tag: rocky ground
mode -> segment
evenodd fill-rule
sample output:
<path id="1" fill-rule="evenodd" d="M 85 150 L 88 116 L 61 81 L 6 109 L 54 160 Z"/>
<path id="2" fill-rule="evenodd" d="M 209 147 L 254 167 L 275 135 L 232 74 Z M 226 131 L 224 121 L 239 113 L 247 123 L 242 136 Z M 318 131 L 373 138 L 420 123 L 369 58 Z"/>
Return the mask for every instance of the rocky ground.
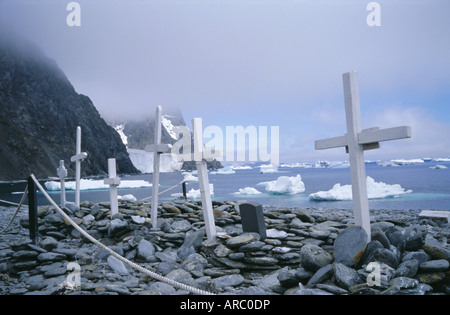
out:
<path id="1" fill-rule="evenodd" d="M 73 219 L 91 235 L 121 255 L 159 274 L 194 287 L 217 294 L 338 295 L 399 295 L 450 294 L 450 252 L 448 223 L 418 218 L 419 211 L 372 211 L 372 241 L 366 245 L 367 235 L 362 229 L 353 225 L 353 215 L 349 210 L 307 209 L 263 207 L 267 236 L 264 240 L 256 233 L 243 233 L 237 202 L 214 202 L 214 212 L 218 235 L 216 243 L 206 241 L 201 207 L 198 202 L 173 201 L 159 206 L 158 230 L 151 230 L 149 215 L 151 203 L 120 202 L 120 213 L 111 218 L 109 204 L 84 202 L 78 210 L 68 211 Z M 191 294 L 186 291 L 156 280 L 131 268 L 84 238 L 50 206 L 40 206 L 39 211 L 39 243 L 34 245 L 29 238 L 27 210 L 22 210 L 10 228 L 0 238 L 0 295 L 70 294 L 126 295 L 149 294 Z M 5 226 L 15 209 L 0 207 L 0 229 Z M 82 286 L 74 286 L 76 275 Z"/>

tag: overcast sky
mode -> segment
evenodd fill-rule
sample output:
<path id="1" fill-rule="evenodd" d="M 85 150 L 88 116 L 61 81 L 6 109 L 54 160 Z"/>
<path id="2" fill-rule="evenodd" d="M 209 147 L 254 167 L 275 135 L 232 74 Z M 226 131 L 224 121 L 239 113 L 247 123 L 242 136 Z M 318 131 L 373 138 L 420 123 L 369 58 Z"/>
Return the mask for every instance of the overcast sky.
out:
<path id="1" fill-rule="evenodd" d="M 81 27 L 66 24 L 68 0 L 38 1 L 0 0 L 0 23 L 38 44 L 47 55 L 55 60 L 79 93 L 89 96 L 104 118 L 139 117 L 154 113 L 156 105 L 180 108 L 187 123 L 194 117 L 203 117 L 203 125 L 234 126 L 280 126 L 280 162 L 290 162 L 323 159 L 347 160 L 344 148 L 321 151 L 314 151 L 314 140 L 342 135 L 346 132 L 342 79 L 342 73 L 353 70 L 358 71 L 363 128 L 377 126 L 384 128 L 405 125 L 412 126 L 412 139 L 382 143 L 380 149 L 366 152 L 366 159 L 438 157 L 450 156 L 450 0 L 410 1 L 379 1 L 381 26 L 368 26 L 366 19 L 370 12 L 365 8 L 370 1 L 360 0 L 335 1 L 305 0 L 242 0 L 78 1 L 81 8 Z"/>

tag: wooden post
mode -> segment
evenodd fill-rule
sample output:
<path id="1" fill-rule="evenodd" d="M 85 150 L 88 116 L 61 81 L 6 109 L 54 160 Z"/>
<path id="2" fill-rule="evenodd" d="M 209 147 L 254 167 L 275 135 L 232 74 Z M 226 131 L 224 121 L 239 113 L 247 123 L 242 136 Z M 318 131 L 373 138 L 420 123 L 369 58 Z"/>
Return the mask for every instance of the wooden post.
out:
<path id="1" fill-rule="evenodd" d="M 110 193 L 110 202 L 111 216 L 112 216 L 118 213 L 118 205 L 117 188 L 120 184 L 120 179 L 116 174 L 116 162 L 115 158 L 111 158 L 109 159 L 108 160 L 108 170 L 109 178 L 104 179 L 104 184 L 109 185 Z"/>
<path id="2" fill-rule="evenodd" d="M 205 223 L 207 237 L 208 241 L 216 241 L 216 230 L 213 212 L 212 209 L 212 203 L 210 189 L 207 166 L 207 163 L 203 155 L 203 143 L 202 118 L 195 118 L 192 120 L 194 139 L 194 160 L 196 161 L 197 173 L 198 171 L 199 186 L 202 199 L 202 206 Z"/>
<path id="3" fill-rule="evenodd" d="M 61 185 L 60 192 L 60 203 L 61 207 L 65 207 L 66 202 L 65 185 L 65 179 L 67 176 L 67 170 L 64 165 L 64 160 L 60 160 L 59 164 L 59 168 L 57 170 L 57 174 L 60 180 L 60 187 Z"/>
<path id="4" fill-rule="evenodd" d="M 362 130 L 361 123 L 360 105 L 358 87 L 357 72 L 353 72 L 343 73 L 343 80 L 346 116 L 347 132 L 344 136 L 340 136 L 332 138 L 323 139 L 315 141 L 315 149 L 318 150 L 341 147 L 346 147 L 347 153 L 349 153 L 352 188 L 352 195 L 355 221 L 356 225 L 363 227 L 368 236 L 368 242 L 371 242 L 370 218 L 367 189 L 364 154 L 364 150 L 367 150 L 379 148 L 379 142 L 407 138 L 411 138 L 411 127 L 405 126 L 383 129 L 379 129 L 378 127 Z"/>
<path id="5" fill-rule="evenodd" d="M 28 179 L 28 209 L 29 225 L 29 229 L 30 239 L 32 240 L 33 244 L 37 245 L 39 237 L 38 232 L 38 224 L 37 205 L 36 190 L 36 186 L 31 176 L 29 176 Z"/>
<path id="6" fill-rule="evenodd" d="M 363 146 L 358 143 L 358 135 L 362 132 L 361 124 L 360 105 L 358 88 L 357 73 L 355 72 L 343 73 L 343 79 L 345 106 L 347 129 L 347 142 L 350 161 L 351 182 L 355 221 L 356 225 L 363 227 L 368 235 L 368 242 L 370 242 L 370 237 L 371 233 L 370 226 L 370 217 L 368 199 L 366 179 L 365 163 Z"/>
<path id="7" fill-rule="evenodd" d="M 83 152 L 81 152 L 81 127 L 79 126 L 77 127 L 76 140 L 76 153 L 75 155 L 71 157 L 71 161 L 75 163 L 76 169 L 75 173 L 76 177 L 76 184 L 75 199 L 75 203 L 78 208 L 80 205 L 80 186 L 81 168 L 81 164 L 80 166 L 81 161 L 87 157 L 87 153 Z"/>

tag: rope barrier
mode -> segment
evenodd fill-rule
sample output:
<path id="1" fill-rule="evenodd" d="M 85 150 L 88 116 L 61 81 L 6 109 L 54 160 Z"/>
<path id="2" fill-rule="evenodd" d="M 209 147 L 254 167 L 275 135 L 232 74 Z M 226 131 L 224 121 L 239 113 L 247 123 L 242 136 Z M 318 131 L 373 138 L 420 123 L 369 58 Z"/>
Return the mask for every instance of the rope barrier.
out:
<path id="1" fill-rule="evenodd" d="M 160 195 L 177 187 L 185 182 L 183 179 L 182 181 L 173 186 L 172 186 L 165 190 L 158 193 L 158 195 Z M 142 199 L 138 201 L 143 201 L 148 200 L 152 198 L 152 196 L 148 196 L 150 197 L 147 197 L 143 199 Z"/>
<path id="2" fill-rule="evenodd" d="M 77 224 L 56 204 L 37 180 L 32 173 L 30 176 L 47 199 L 64 218 L 79 232 L 86 238 L 90 241 L 116 258 L 125 263 L 131 267 L 159 281 L 164 282 L 180 289 L 188 291 L 194 294 L 205 295 L 215 295 L 213 293 L 196 288 L 176 281 L 158 274 L 133 262 L 118 254 L 114 251 L 94 238 L 90 235 Z"/>
<path id="3" fill-rule="evenodd" d="M 3 228 L 0 232 L 0 234 L 3 234 L 9 227 L 12 223 L 14 219 L 17 215 L 22 206 L 23 202 L 24 202 L 28 192 L 28 185 L 27 185 L 24 192 L 20 202 L 21 203 L 17 204 L 10 202 L 2 200 L 0 200 L 2 202 L 10 204 L 17 205 L 18 206 L 14 214 L 5 228 Z"/>

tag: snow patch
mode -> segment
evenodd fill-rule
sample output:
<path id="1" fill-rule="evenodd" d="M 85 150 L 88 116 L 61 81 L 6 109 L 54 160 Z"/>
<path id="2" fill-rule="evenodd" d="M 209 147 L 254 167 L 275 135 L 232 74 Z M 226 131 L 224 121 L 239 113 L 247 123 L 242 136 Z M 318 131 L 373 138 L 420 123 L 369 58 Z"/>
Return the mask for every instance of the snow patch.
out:
<path id="1" fill-rule="evenodd" d="M 125 124 L 119 124 L 121 125 L 114 126 L 114 128 L 118 134 L 119 134 L 124 145 L 127 146 L 128 144 L 127 137 L 124 133 L 123 131 L 125 126 Z"/>
<path id="2" fill-rule="evenodd" d="M 172 117 L 174 116 L 164 115 L 162 115 L 161 120 L 161 122 L 163 126 L 169 134 L 174 140 L 178 140 L 178 136 L 176 132 L 174 130 L 175 126 L 172 123 L 170 119 L 167 118 Z"/>

